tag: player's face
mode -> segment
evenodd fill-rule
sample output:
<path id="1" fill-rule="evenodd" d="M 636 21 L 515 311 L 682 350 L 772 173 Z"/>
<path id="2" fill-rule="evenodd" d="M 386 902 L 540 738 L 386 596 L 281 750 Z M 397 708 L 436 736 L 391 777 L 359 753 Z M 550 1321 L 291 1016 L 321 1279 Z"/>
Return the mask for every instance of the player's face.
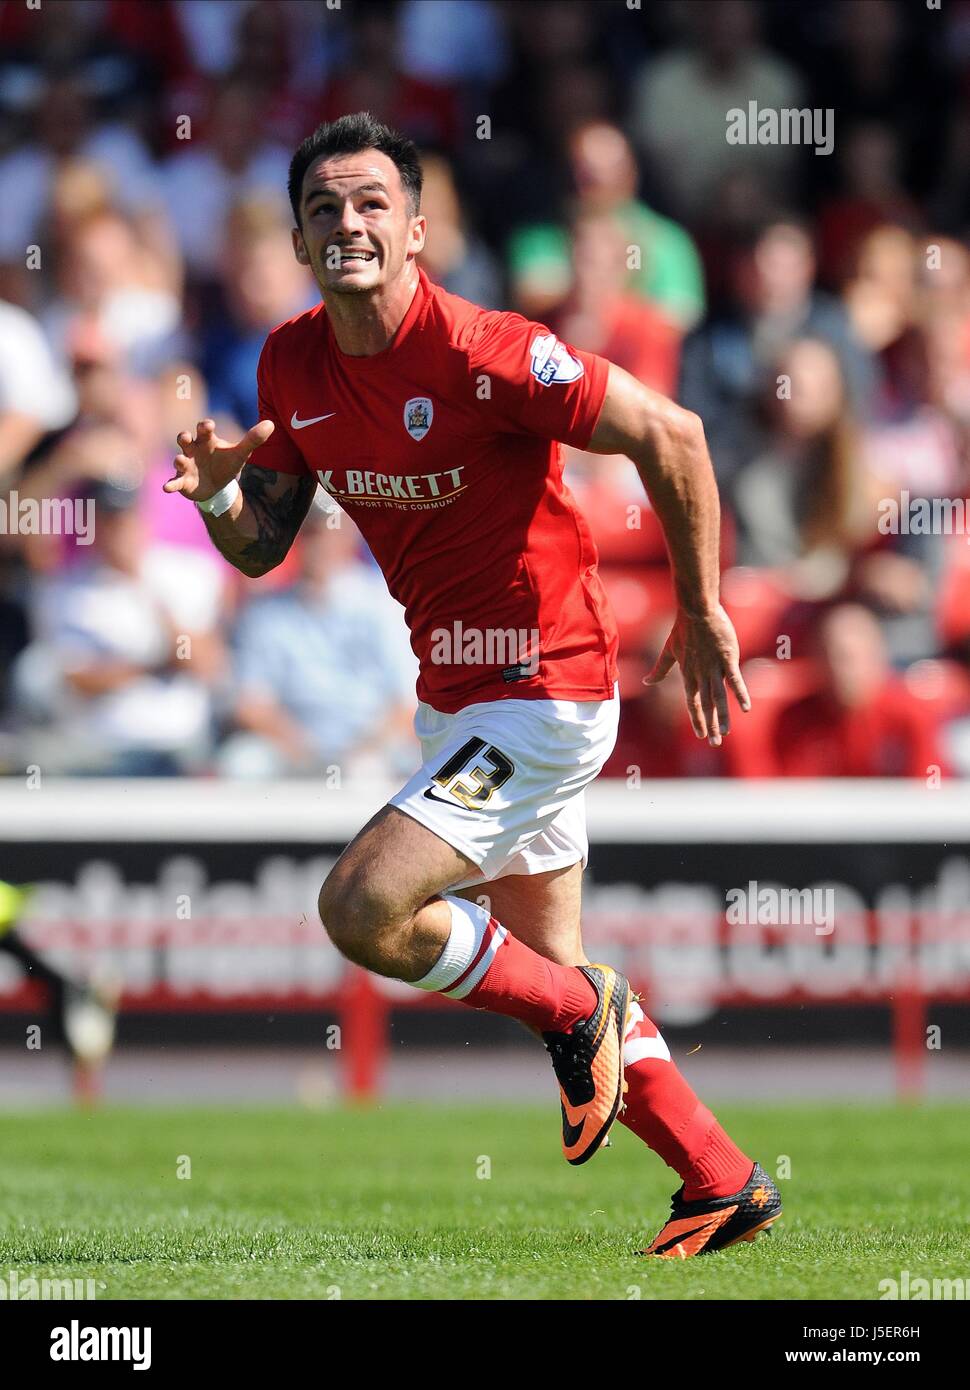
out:
<path id="1" fill-rule="evenodd" d="M 373 149 L 358 154 L 326 158 L 310 166 L 304 178 L 302 204 L 302 231 L 294 231 L 294 246 L 299 262 L 310 265 L 324 293 L 347 294 L 371 293 L 391 284 L 424 246 L 425 218 L 409 215 L 407 197 L 397 168 L 388 157 Z"/>

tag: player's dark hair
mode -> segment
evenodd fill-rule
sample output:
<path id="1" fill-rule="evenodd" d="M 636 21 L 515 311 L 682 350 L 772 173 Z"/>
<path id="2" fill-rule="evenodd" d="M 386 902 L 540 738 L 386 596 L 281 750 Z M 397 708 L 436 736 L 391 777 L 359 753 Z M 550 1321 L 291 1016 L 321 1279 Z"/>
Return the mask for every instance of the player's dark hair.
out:
<path id="1" fill-rule="evenodd" d="M 320 125 L 302 141 L 291 161 L 288 180 L 288 193 L 296 224 L 302 228 L 300 212 L 303 178 L 311 164 L 322 158 L 359 153 L 368 149 L 375 149 L 387 156 L 397 167 L 407 197 L 409 215 L 415 216 L 419 209 L 423 178 L 417 147 L 409 138 L 375 119 L 369 112 L 357 112 Z"/>

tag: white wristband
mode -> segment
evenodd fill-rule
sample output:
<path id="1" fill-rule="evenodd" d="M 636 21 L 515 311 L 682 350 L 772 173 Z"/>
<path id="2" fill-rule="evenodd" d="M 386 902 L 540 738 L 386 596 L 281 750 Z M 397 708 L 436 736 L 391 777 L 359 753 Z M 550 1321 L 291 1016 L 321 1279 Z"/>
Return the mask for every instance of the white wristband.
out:
<path id="1" fill-rule="evenodd" d="M 240 491 L 238 480 L 233 478 L 218 492 L 209 498 L 196 503 L 199 510 L 217 517 L 222 515 L 230 509 Z"/>

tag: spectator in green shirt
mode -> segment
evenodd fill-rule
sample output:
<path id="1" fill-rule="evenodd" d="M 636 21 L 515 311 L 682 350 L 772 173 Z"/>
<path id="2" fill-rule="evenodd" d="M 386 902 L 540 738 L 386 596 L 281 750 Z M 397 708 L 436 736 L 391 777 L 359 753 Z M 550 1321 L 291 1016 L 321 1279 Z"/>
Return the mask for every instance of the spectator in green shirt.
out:
<path id="1" fill-rule="evenodd" d="M 631 290 L 660 309 L 678 327 L 685 331 L 695 323 L 704 311 L 704 285 L 700 259 L 691 237 L 680 225 L 656 213 L 636 198 L 638 171 L 631 145 L 620 129 L 602 121 L 580 126 L 569 141 L 570 162 L 578 212 L 590 211 L 611 214 L 621 226 L 627 238 Z M 550 223 L 525 226 L 512 235 L 507 248 L 510 278 L 516 305 L 527 317 L 540 318 L 565 297 L 571 282 L 569 233 L 566 224 Z"/>

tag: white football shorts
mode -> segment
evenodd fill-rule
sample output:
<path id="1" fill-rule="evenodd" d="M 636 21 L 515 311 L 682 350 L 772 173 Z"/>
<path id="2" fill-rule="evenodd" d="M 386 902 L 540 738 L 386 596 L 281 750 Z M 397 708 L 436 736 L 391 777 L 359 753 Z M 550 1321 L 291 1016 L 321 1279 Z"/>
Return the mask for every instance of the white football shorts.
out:
<path id="1" fill-rule="evenodd" d="M 510 875 L 536 874 L 582 862 L 584 868 L 588 858 L 584 789 L 602 769 L 616 742 L 620 702 L 617 689 L 611 701 L 575 702 L 551 699 L 512 699 L 471 704 L 455 714 L 444 714 L 420 702 L 413 727 L 422 747 L 424 765 L 390 801 L 479 866 L 480 873 L 450 885 L 454 889 Z"/>

